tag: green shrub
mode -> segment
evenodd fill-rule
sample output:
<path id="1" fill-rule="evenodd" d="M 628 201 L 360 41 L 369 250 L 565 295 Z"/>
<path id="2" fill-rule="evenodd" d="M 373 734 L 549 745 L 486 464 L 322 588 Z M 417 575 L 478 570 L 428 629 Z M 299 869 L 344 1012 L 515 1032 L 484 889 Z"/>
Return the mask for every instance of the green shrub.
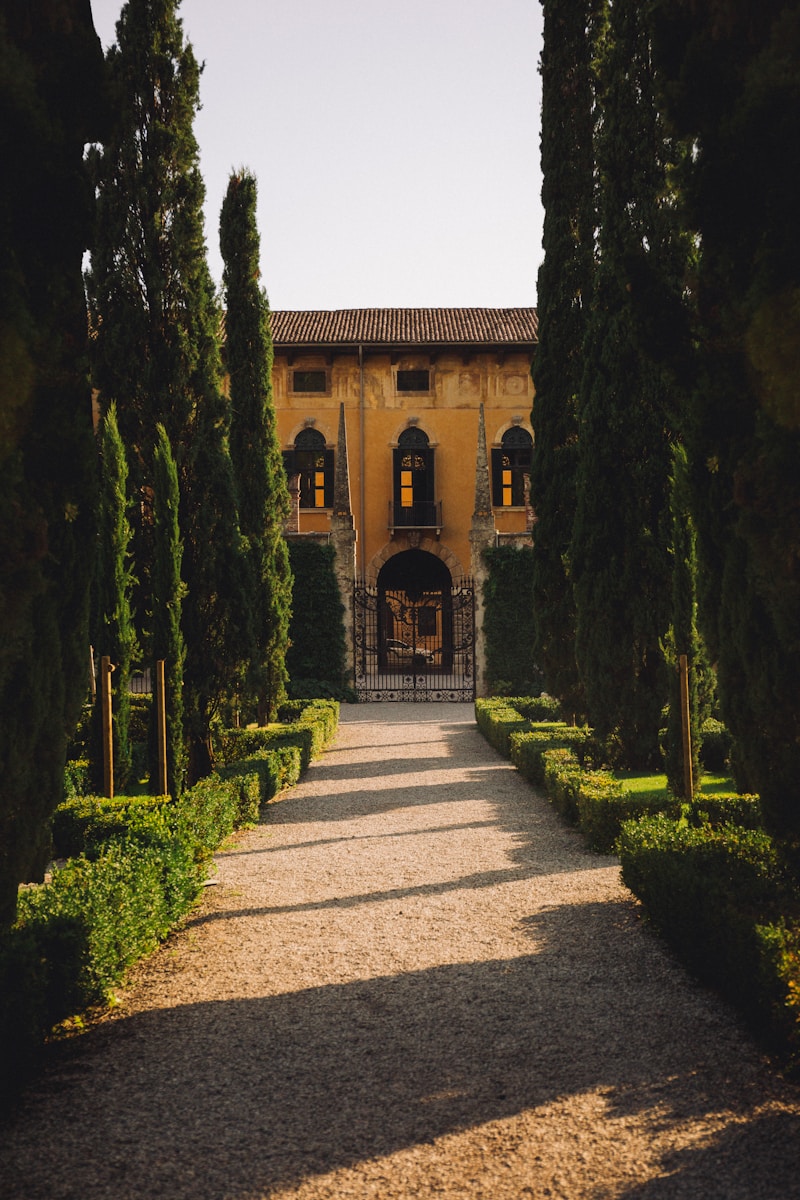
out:
<path id="1" fill-rule="evenodd" d="M 732 738 L 730 733 L 723 723 L 712 718 L 707 718 L 701 723 L 700 734 L 701 741 L 699 754 L 701 765 L 707 770 L 714 773 L 719 773 L 725 771 L 729 763 L 732 746 Z"/>
<path id="2" fill-rule="evenodd" d="M 509 700 L 520 714 L 532 722 L 549 721 L 557 721 L 561 719 L 561 714 L 559 701 L 545 693 L 537 696 L 528 696 L 516 697 Z"/>
<path id="3" fill-rule="evenodd" d="M 312 678 L 297 678 L 289 681 L 288 690 L 290 698 L 303 701 L 318 699 L 331 699 L 343 702 L 354 703 L 357 699 L 355 690 L 348 685 L 331 683 Z"/>
<path id="4" fill-rule="evenodd" d="M 510 738 L 512 733 L 530 731 L 530 722 L 522 716 L 509 700 L 501 697 L 480 698 L 475 701 L 476 722 L 482 734 L 493 748 L 506 758 L 511 757 Z"/>
<path id="5" fill-rule="evenodd" d="M 64 859 L 79 855 L 106 842 L 113 837 L 127 834 L 132 813 L 161 807 L 168 802 L 166 797 L 116 797 L 112 799 L 100 796 L 80 795 L 64 801 L 55 811 L 52 823 L 53 850 L 55 858 Z"/>
<path id="6" fill-rule="evenodd" d="M 583 772 L 580 778 L 577 791 L 578 823 L 590 849 L 598 853 L 609 854 L 614 852 L 623 822 L 643 817 L 664 813 L 676 819 L 680 814 L 680 802 L 670 795 L 644 795 L 632 793 L 608 771 Z"/>
<path id="7" fill-rule="evenodd" d="M 759 796 L 734 793 L 717 793 L 708 795 L 697 794 L 690 803 L 683 806 L 682 811 L 689 824 L 696 826 L 707 825 L 717 828 L 727 825 L 734 825 L 750 829 L 763 829 L 763 815 Z"/>
<path id="8" fill-rule="evenodd" d="M 716 830 L 708 826 L 693 826 L 661 816 L 623 824 L 618 843 L 624 882 L 644 904 L 650 919 L 680 958 L 700 979 L 718 988 L 765 1036 L 796 1048 L 800 973 L 798 969 L 798 933 L 800 919 L 797 892 L 766 832 L 727 826 Z"/>
<path id="9" fill-rule="evenodd" d="M 241 815 L 242 822 L 251 822 L 256 820 L 258 815 L 258 807 L 263 807 L 281 791 L 297 782 L 301 773 L 301 752 L 297 746 L 282 746 L 269 750 L 259 750 L 250 757 L 236 762 L 230 766 L 220 768 L 219 774 L 222 779 L 233 777 L 251 778 L 255 776 L 258 786 L 258 805 L 254 813 L 251 807 L 249 816 Z"/>
<path id="10" fill-rule="evenodd" d="M 214 733 L 214 753 L 221 764 L 228 765 L 241 759 L 250 758 L 259 751 L 295 745 L 300 751 L 302 770 L 306 769 L 312 759 L 318 756 L 334 737 L 338 726 L 339 704 L 336 700 L 319 699 L 311 701 L 287 701 L 278 710 L 282 722 L 262 727 L 232 728 L 217 728 Z"/>
<path id="11" fill-rule="evenodd" d="M 566 748 L 571 750 L 579 763 L 590 760 L 591 736 L 587 729 L 568 725 L 562 722 L 543 722 L 524 731 L 510 731 L 509 736 L 510 757 L 513 763 L 528 781 L 539 787 L 545 786 L 544 754 L 551 749 Z"/>
<path id="12" fill-rule="evenodd" d="M 545 791 L 548 799 L 560 816 L 571 824 L 576 824 L 578 820 L 578 810 L 577 797 L 582 771 L 580 764 L 570 748 L 563 747 L 545 749 L 541 756 Z"/>
<path id="13" fill-rule="evenodd" d="M 68 761 L 65 766 L 64 779 L 64 799 L 69 799 L 84 795 L 89 788 L 90 770 L 90 763 L 88 758 Z"/>

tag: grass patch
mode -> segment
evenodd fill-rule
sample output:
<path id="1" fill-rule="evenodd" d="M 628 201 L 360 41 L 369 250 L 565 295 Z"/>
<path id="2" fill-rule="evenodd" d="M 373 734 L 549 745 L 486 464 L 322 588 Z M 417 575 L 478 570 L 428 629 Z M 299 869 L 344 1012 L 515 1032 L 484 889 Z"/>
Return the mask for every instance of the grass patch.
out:
<path id="1" fill-rule="evenodd" d="M 633 770 L 627 771 L 615 770 L 613 773 L 625 792 L 633 796 L 648 799 L 654 799 L 659 796 L 667 799 L 669 794 L 665 774 L 642 773 Z"/>
<path id="2" fill-rule="evenodd" d="M 660 796 L 667 798 L 668 792 L 666 774 L 643 773 L 632 770 L 628 771 L 615 770 L 613 774 L 619 781 L 626 792 L 634 796 L 651 799 Z M 729 776 L 704 771 L 696 794 L 708 796 L 732 794 L 736 791 L 735 784 Z"/>
<path id="3" fill-rule="evenodd" d="M 729 776 L 708 772 L 704 772 L 701 777 L 699 787 L 699 794 L 704 795 L 718 795 L 722 794 L 726 795 L 737 792 L 735 783 Z"/>

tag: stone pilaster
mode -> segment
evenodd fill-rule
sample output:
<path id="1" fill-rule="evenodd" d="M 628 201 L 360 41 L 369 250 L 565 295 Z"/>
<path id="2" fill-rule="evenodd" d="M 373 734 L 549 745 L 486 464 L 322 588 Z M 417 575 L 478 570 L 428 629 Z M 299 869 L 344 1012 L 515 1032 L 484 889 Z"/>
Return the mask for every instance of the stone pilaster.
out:
<path id="1" fill-rule="evenodd" d="M 486 660 L 483 627 L 484 612 L 483 589 L 488 573 L 483 561 L 482 550 L 495 544 L 495 525 L 491 502 L 491 486 L 486 441 L 484 407 L 481 403 L 479 410 L 478 439 L 476 459 L 475 494 L 475 504 L 469 537 L 471 549 L 471 569 L 475 590 L 475 630 L 476 634 L 475 651 L 476 695 L 481 696 L 486 694 Z"/>
<path id="2" fill-rule="evenodd" d="M 345 638 L 346 668 L 352 681 L 354 669 L 354 615 L 355 555 L 356 535 L 351 507 L 347 449 L 347 440 L 344 403 L 340 404 L 338 436 L 334 478 L 334 502 L 330 525 L 331 541 L 335 551 L 335 571 L 344 610 L 343 619 Z"/>

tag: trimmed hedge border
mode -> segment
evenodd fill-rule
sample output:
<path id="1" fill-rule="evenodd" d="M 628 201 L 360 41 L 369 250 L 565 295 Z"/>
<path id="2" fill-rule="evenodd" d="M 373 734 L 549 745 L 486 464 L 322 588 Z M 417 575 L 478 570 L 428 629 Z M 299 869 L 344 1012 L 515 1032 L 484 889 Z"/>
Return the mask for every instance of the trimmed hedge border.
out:
<path id="1" fill-rule="evenodd" d="M 53 829 L 57 852 L 68 861 L 53 871 L 51 882 L 20 890 L 16 923 L 0 941 L 0 1108 L 8 1108 L 31 1072 L 48 1034 L 59 1024 L 109 1000 L 110 991 L 135 961 L 155 948 L 188 911 L 201 891 L 210 856 L 234 829 L 258 820 L 259 810 L 281 790 L 297 781 L 303 768 L 332 740 L 338 724 L 339 706 L 334 700 L 285 706 L 290 723 L 275 733 L 275 729 L 222 731 L 221 740 L 233 752 L 244 749 L 244 755 L 199 782 L 176 802 L 166 797 L 118 798 L 78 797 L 65 801 L 56 812 Z"/>
<path id="2" fill-rule="evenodd" d="M 593 767 L 602 759 L 589 731 L 550 721 L 533 726 L 523 720 L 524 703 L 517 699 L 476 700 L 476 719 L 489 743 L 512 760 L 526 779 L 543 790 L 559 815 L 581 829 L 591 850 L 621 855 L 623 883 L 641 900 L 652 923 L 691 972 L 734 1004 L 787 1069 L 800 1076 L 800 892 L 762 825 L 760 798 L 736 794 L 700 795 L 687 805 L 674 798 L 633 796 L 607 771 Z"/>
<path id="3" fill-rule="evenodd" d="M 550 697 L 533 698 L 493 698 L 476 700 L 476 719 L 480 730 L 497 751 L 509 759 L 528 781 L 542 790 L 558 813 L 582 832 L 590 849 L 598 853 L 612 854 L 624 820 L 665 811 L 676 817 L 681 814 L 678 800 L 665 802 L 663 798 L 644 798 L 631 795 L 609 770 L 602 769 L 602 748 L 589 728 L 572 726 L 560 721 L 542 719 L 558 711 Z M 522 716 L 524 712 L 532 715 L 527 719 Z"/>
<path id="4" fill-rule="evenodd" d="M 790 1071 L 800 1071 L 800 901 L 796 881 L 788 872 L 767 832 L 729 824 L 716 828 L 658 816 L 624 823 L 618 842 L 623 881 L 642 902 L 653 925 L 691 972 L 726 996 Z"/>

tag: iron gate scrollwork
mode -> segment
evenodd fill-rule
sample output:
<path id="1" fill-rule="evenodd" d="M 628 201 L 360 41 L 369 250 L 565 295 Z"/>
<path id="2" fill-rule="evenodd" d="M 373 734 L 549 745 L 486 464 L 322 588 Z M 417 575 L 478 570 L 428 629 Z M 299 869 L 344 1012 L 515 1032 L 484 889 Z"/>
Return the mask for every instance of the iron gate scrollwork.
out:
<path id="1" fill-rule="evenodd" d="M 399 589 L 384 589 L 372 584 L 356 583 L 354 595 L 355 688 L 359 701 L 469 701 L 475 698 L 475 641 L 474 588 L 471 580 L 451 587 L 410 593 Z"/>

